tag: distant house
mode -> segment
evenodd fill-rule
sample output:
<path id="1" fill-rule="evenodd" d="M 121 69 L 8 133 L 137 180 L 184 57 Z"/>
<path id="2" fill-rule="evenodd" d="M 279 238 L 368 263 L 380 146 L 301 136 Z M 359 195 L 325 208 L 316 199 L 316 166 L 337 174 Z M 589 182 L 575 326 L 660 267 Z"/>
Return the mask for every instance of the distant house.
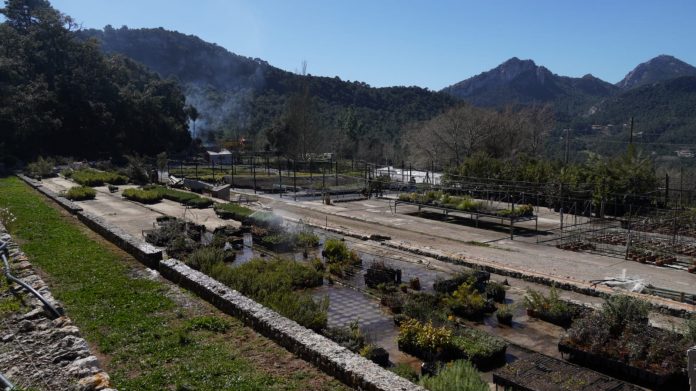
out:
<path id="1" fill-rule="evenodd" d="M 228 149 L 223 149 L 218 152 L 212 151 L 210 150 L 206 151 L 206 158 L 211 164 L 218 165 L 228 165 L 232 163 L 232 154 Z"/>

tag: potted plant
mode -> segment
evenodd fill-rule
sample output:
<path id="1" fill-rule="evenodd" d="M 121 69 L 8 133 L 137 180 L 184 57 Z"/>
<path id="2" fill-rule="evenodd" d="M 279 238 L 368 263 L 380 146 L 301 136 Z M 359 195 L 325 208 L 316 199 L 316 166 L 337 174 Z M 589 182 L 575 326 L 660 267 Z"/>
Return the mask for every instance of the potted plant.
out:
<path id="1" fill-rule="evenodd" d="M 511 325 L 513 316 L 512 310 L 513 308 L 512 307 L 508 305 L 503 304 L 499 306 L 496 312 L 496 317 L 498 321 L 500 324 Z"/>

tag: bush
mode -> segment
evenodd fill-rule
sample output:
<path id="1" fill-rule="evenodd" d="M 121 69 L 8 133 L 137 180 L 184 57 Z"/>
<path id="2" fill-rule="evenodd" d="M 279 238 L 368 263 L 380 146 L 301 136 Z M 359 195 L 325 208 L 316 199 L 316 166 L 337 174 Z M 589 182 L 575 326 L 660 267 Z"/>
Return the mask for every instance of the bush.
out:
<path id="1" fill-rule="evenodd" d="M 398 341 L 399 348 L 404 351 L 409 352 L 421 357 L 430 358 L 434 357 L 441 353 L 452 345 L 452 331 L 445 327 L 435 327 L 431 321 L 424 324 L 414 319 L 410 319 L 401 323 L 399 330 Z"/>
<path id="2" fill-rule="evenodd" d="M 502 304 L 503 305 L 499 305 L 496 312 L 496 316 L 499 323 L 506 324 L 510 325 L 512 323 L 512 319 L 513 315 L 512 307 L 508 305 Z"/>
<path id="3" fill-rule="evenodd" d="M 199 197 L 190 200 L 184 203 L 185 205 L 198 209 L 204 209 L 209 207 L 215 203 L 211 199 L 204 197 Z"/>
<path id="4" fill-rule="evenodd" d="M 65 197 L 73 201 L 90 200 L 96 198 L 96 192 L 93 188 L 85 186 L 73 186 L 66 192 Z"/>
<path id="5" fill-rule="evenodd" d="M 43 178 L 47 178 L 55 175 L 55 161 L 50 158 L 44 159 L 43 157 L 39 157 L 36 161 L 31 163 L 27 164 L 26 168 L 26 172 L 28 176 L 38 179 Z"/>
<path id="6" fill-rule="evenodd" d="M 504 362 L 507 345 L 504 340 L 486 333 L 486 332 L 471 328 L 458 329 L 452 339 L 452 343 L 456 350 L 460 351 L 463 357 L 467 358 L 480 367 L 490 367 Z"/>
<path id="7" fill-rule="evenodd" d="M 486 301 L 480 293 L 474 289 L 472 284 L 463 283 L 452 295 L 444 299 L 444 303 L 450 308 L 453 313 L 468 318 L 481 316 L 484 312 L 490 308 Z"/>
<path id="8" fill-rule="evenodd" d="M 624 329 L 627 325 L 632 323 L 641 324 L 648 324 L 648 317 L 650 306 L 647 302 L 625 295 L 613 295 L 604 302 L 601 310 L 604 317 L 611 332 L 615 334 Z"/>
<path id="9" fill-rule="evenodd" d="M 169 188 L 158 185 L 151 185 L 147 186 L 144 186 L 143 189 L 156 191 L 161 194 L 162 198 L 200 209 L 206 208 L 210 206 L 214 203 L 211 199 L 187 192 Z"/>
<path id="10" fill-rule="evenodd" d="M 495 301 L 495 302 L 502 303 L 504 302 L 506 294 L 506 288 L 503 284 L 491 281 L 486 284 L 485 289 L 486 297 Z"/>
<path id="11" fill-rule="evenodd" d="M 407 296 L 402 308 L 402 311 L 404 315 L 418 320 L 422 322 L 432 321 L 440 323 L 447 319 L 447 315 L 441 307 L 440 300 L 437 296 L 427 293 L 412 293 Z"/>
<path id="12" fill-rule="evenodd" d="M 154 190 L 147 190 L 131 188 L 130 189 L 126 189 L 122 192 L 122 196 L 130 200 L 138 202 L 145 204 L 152 204 L 160 202 L 162 199 L 162 195 L 158 191 Z"/>
<path id="13" fill-rule="evenodd" d="M 467 360 L 459 360 L 444 366 L 442 370 L 435 376 L 427 376 L 422 379 L 419 384 L 430 391 L 488 391 L 489 387 L 487 383 L 482 380 L 474 367 Z"/>
<path id="14" fill-rule="evenodd" d="M 332 327 L 325 329 L 322 333 L 328 338 L 342 346 L 356 353 L 361 351 L 365 347 L 367 342 L 365 336 L 360 329 L 358 321 L 352 321 L 349 325 L 341 327 Z"/>
<path id="15" fill-rule="evenodd" d="M 367 344 L 358 352 L 362 357 L 366 358 L 375 363 L 383 367 L 387 367 L 389 364 L 389 354 L 384 348 L 371 344 Z"/>
<path id="16" fill-rule="evenodd" d="M 578 310 L 565 301 L 561 300 L 555 287 L 552 287 L 549 292 L 549 296 L 545 296 L 541 293 L 532 289 L 528 290 L 524 298 L 524 303 L 530 314 L 543 320 L 560 326 L 565 328 L 569 327 L 574 317 L 578 316 Z"/>
<path id="17" fill-rule="evenodd" d="M 203 247 L 194 251 L 187 257 L 186 262 L 187 265 L 197 270 L 209 270 L 213 265 L 224 262 L 226 257 L 225 253 L 222 248 L 212 247 Z"/>
<path id="18" fill-rule="evenodd" d="M 243 221 L 251 215 L 254 211 L 250 209 L 235 203 L 215 203 L 213 207 L 214 211 L 220 218 L 227 219 L 233 219 L 239 221 Z"/>
<path id="19" fill-rule="evenodd" d="M 336 239 L 328 239 L 325 243 L 322 255 L 327 258 L 327 270 L 332 274 L 342 277 L 346 275 L 346 273 L 354 267 L 362 264 L 362 261 L 356 252 L 349 250 L 345 243 L 343 241 Z"/>
<path id="20" fill-rule="evenodd" d="M 128 183 L 128 177 L 114 172 L 99 171 L 91 169 L 80 169 L 72 173 L 72 179 L 80 185 L 93 187 L 102 186 L 107 183 L 115 185 L 122 185 Z"/>

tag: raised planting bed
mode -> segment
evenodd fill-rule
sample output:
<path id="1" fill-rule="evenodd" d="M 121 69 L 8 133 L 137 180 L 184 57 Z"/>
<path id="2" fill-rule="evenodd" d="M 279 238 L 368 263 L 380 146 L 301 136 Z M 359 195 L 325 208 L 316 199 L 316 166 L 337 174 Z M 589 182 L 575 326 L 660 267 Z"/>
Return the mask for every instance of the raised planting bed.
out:
<path id="1" fill-rule="evenodd" d="M 122 196 L 127 199 L 141 203 L 146 204 L 153 204 L 157 203 L 161 201 L 163 197 L 159 192 L 152 190 L 147 190 L 131 188 L 130 189 L 126 189 L 122 192 Z"/>
<path id="2" fill-rule="evenodd" d="M 504 364 L 507 345 L 504 340 L 486 333 L 482 331 L 466 327 L 451 328 L 446 326 L 437 327 L 430 323 L 423 324 L 414 319 L 401 322 L 398 340 L 399 349 L 427 361 L 451 361 L 459 359 L 469 359 L 478 369 L 487 370 Z"/>
<path id="3" fill-rule="evenodd" d="M 231 219 L 236 220 L 242 222 L 250 216 L 254 211 L 248 208 L 235 203 L 215 203 L 213 208 L 218 217 L 225 219 Z"/>
<path id="4" fill-rule="evenodd" d="M 96 192 L 93 188 L 86 186 L 74 186 L 69 189 L 65 194 L 66 198 L 72 201 L 76 201 L 89 200 L 96 198 Z"/>
<path id="5" fill-rule="evenodd" d="M 380 284 L 401 284 L 401 270 L 387 266 L 383 261 L 379 261 L 377 262 L 373 262 L 368 268 L 364 276 L 364 279 L 367 286 L 371 288 L 376 288 Z"/>
<path id="6" fill-rule="evenodd" d="M 169 200 L 199 209 L 203 209 L 213 205 L 214 202 L 210 199 L 205 197 L 202 197 L 196 194 L 169 188 L 157 185 L 152 185 L 150 186 L 145 186 L 144 189 L 156 191 L 161 194 L 163 198 Z"/>
<path id="7" fill-rule="evenodd" d="M 568 355 L 566 358 L 571 361 L 581 365 L 609 375 L 616 376 L 638 384 L 645 385 L 655 389 L 666 390 L 678 390 L 687 385 L 688 380 L 685 372 L 680 370 L 668 372 L 661 370 L 659 366 L 648 369 L 632 365 L 622 359 L 607 356 L 605 352 L 599 353 L 594 353 L 584 349 L 579 348 L 569 343 L 568 339 L 564 338 L 559 342 L 558 347 L 560 352 Z"/>
<path id="8" fill-rule="evenodd" d="M 99 186 L 103 186 L 108 183 L 114 185 L 122 185 L 128 183 L 128 177 L 115 172 L 108 172 L 91 169 L 83 169 L 72 172 L 71 178 L 80 185 L 94 187 Z"/>
<path id="9" fill-rule="evenodd" d="M 583 316 L 592 311 L 581 305 L 562 300 L 559 297 L 556 289 L 552 288 L 547 296 L 537 291 L 531 289 L 525 294 L 524 301 L 527 311 L 527 315 L 567 329 L 572 325 L 573 320 Z"/>
<path id="10" fill-rule="evenodd" d="M 481 291 L 485 290 L 485 284 L 490 278 L 490 273 L 485 271 L 475 270 L 468 272 L 463 272 L 450 279 L 441 280 L 437 281 L 433 284 L 433 288 L 436 292 L 449 294 L 455 291 L 462 283 L 468 283 L 473 281 L 477 289 Z"/>
<path id="11" fill-rule="evenodd" d="M 609 298 L 603 305 L 602 309 L 591 313 L 576 321 L 559 342 L 559 350 L 571 360 L 604 373 L 654 388 L 667 390 L 678 389 L 686 382 L 686 364 L 685 351 L 696 342 L 696 337 L 690 333 L 685 336 L 669 331 L 650 326 L 648 320 L 650 305 L 633 297 L 618 295 Z"/>
<path id="12" fill-rule="evenodd" d="M 617 380 L 594 371 L 537 353 L 520 359 L 497 370 L 493 374 L 493 381 L 496 386 L 502 386 L 505 390 L 516 391 L 641 391 L 639 387 Z"/>

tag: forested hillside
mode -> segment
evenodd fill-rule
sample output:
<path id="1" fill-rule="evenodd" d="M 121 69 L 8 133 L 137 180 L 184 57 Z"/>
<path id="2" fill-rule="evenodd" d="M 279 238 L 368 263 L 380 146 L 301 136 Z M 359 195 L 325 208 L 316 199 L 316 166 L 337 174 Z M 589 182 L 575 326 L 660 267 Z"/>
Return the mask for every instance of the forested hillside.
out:
<path id="1" fill-rule="evenodd" d="M 345 145 L 344 155 L 376 159 L 384 155 L 385 151 L 399 147 L 402 128 L 410 122 L 429 119 L 455 104 L 456 100 L 447 95 L 416 87 L 373 88 L 364 83 L 344 81 L 337 77 L 317 77 L 303 72 L 293 73 L 276 68 L 261 60 L 238 56 L 217 45 L 205 42 L 196 37 L 162 29 L 114 29 L 108 26 L 103 30 L 88 30 L 80 32 L 81 36 L 97 38 L 105 52 L 123 54 L 145 65 L 162 76 L 180 80 L 189 102 L 200 111 L 198 133 L 204 141 L 212 141 L 214 135 L 258 137 L 260 148 L 268 140 L 272 147 L 287 147 L 287 142 L 302 138 L 313 141 L 312 145 L 293 146 L 286 152 L 293 154 L 307 150 L 332 152 L 338 149 L 338 144 Z M 299 110 L 302 118 L 301 130 L 295 126 Z"/>
<path id="2" fill-rule="evenodd" d="M 117 156 L 136 153 L 151 154 L 188 148 L 190 141 L 184 104 L 184 97 L 176 83 L 163 80 L 132 60 L 120 56 L 105 57 L 96 45 L 76 39 L 74 33 L 76 27 L 70 18 L 53 9 L 47 1 L 40 0 L 32 1 L 10 0 L 2 11 L 6 19 L 0 26 L 0 127 L 2 134 L 0 141 L 0 155 L 4 161 L 11 163 L 17 159 L 30 159 L 40 155 L 56 155 L 93 158 Z"/>

